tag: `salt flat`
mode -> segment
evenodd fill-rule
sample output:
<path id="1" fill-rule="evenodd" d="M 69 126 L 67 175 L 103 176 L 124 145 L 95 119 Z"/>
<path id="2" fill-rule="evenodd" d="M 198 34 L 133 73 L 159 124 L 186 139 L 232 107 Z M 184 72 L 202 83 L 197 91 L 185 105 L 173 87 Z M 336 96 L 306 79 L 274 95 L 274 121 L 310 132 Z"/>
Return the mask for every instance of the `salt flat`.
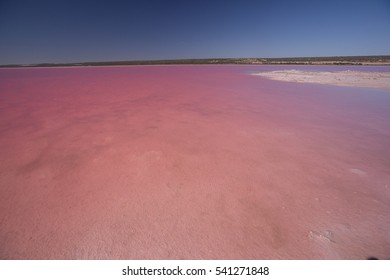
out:
<path id="1" fill-rule="evenodd" d="M 380 72 L 358 71 L 352 71 L 348 70 L 344 71 L 326 72 L 313 72 L 298 70 L 279 70 L 275 71 L 271 71 L 255 73 L 252 75 L 256 75 L 269 78 L 275 80 L 291 82 L 310 83 L 328 84 L 332 85 L 343 86 L 364 87 L 385 89 L 390 91 L 390 72 Z"/>

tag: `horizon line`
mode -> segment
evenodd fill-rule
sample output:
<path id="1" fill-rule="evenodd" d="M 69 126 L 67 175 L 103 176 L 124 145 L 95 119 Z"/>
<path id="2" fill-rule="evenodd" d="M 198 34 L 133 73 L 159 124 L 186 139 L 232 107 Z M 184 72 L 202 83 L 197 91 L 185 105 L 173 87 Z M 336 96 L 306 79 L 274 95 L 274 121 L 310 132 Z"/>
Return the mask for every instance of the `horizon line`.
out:
<path id="1" fill-rule="evenodd" d="M 231 64 L 296 64 L 321 63 L 331 62 L 336 63 L 347 64 L 370 63 L 384 63 L 390 65 L 390 55 L 350 55 L 346 56 L 323 56 L 275 57 L 223 57 L 201 58 L 188 58 L 166 59 L 147 59 L 125 60 L 113 60 L 91 61 L 65 62 L 48 62 L 26 63 L 16 63 L 0 64 L 0 67 L 19 67 L 54 66 L 88 66 L 88 64 L 94 64 L 91 66 L 108 65 L 143 65 L 166 64 L 185 64 L 186 62 L 190 62 L 190 64 L 226 64 L 233 63 Z M 370 59 L 376 59 L 376 61 L 370 61 Z M 283 62 L 280 60 L 288 60 Z M 334 61 L 335 58 L 339 60 Z"/>

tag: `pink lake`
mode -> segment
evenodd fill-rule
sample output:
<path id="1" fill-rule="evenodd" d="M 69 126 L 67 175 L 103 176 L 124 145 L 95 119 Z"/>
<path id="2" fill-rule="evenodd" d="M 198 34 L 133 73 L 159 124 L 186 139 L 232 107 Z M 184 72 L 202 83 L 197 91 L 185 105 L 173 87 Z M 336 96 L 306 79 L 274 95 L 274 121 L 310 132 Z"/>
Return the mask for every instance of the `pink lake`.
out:
<path id="1" fill-rule="evenodd" d="M 390 71 L 390 67 L 262 66 L 131 66 L 127 67 L 99 67 L 0 69 L 0 259 L 365 259 L 369 257 L 390 259 L 390 91 L 375 89 L 273 81 L 249 74 L 255 72 L 282 69 L 303 69 L 311 71 L 361 70 L 368 71 Z"/>

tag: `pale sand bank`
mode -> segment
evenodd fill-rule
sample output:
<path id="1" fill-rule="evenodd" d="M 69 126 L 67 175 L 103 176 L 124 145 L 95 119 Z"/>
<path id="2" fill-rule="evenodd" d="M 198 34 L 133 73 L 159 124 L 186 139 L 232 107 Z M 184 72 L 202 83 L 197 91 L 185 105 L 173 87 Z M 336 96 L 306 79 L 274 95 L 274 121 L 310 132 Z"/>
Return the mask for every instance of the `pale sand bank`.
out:
<path id="1" fill-rule="evenodd" d="M 314 72 L 295 70 L 283 70 L 279 71 L 261 72 L 252 74 L 255 75 L 265 77 L 274 80 L 291 82 L 310 83 L 331 84 L 329 85 L 345 86 L 366 87 L 390 90 L 390 72 L 372 72 L 350 71 L 326 72 Z"/>

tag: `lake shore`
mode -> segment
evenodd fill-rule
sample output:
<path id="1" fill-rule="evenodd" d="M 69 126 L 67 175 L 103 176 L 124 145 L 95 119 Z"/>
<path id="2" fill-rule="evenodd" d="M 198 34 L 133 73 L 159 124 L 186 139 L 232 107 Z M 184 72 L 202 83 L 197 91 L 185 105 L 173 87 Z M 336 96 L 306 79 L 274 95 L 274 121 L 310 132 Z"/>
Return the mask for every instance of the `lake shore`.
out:
<path id="1" fill-rule="evenodd" d="M 390 90 L 390 72 L 372 72 L 354 71 L 346 70 L 348 71 L 325 72 L 313 72 L 297 70 L 281 70 L 277 71 L 273 71 L 253 73 L 253 75 L 264 77 L 274 80 L 290 82 L 307 83 L 327 84 L 329 85 L 344 86 L 361 87 L 376 88 Z"/>

